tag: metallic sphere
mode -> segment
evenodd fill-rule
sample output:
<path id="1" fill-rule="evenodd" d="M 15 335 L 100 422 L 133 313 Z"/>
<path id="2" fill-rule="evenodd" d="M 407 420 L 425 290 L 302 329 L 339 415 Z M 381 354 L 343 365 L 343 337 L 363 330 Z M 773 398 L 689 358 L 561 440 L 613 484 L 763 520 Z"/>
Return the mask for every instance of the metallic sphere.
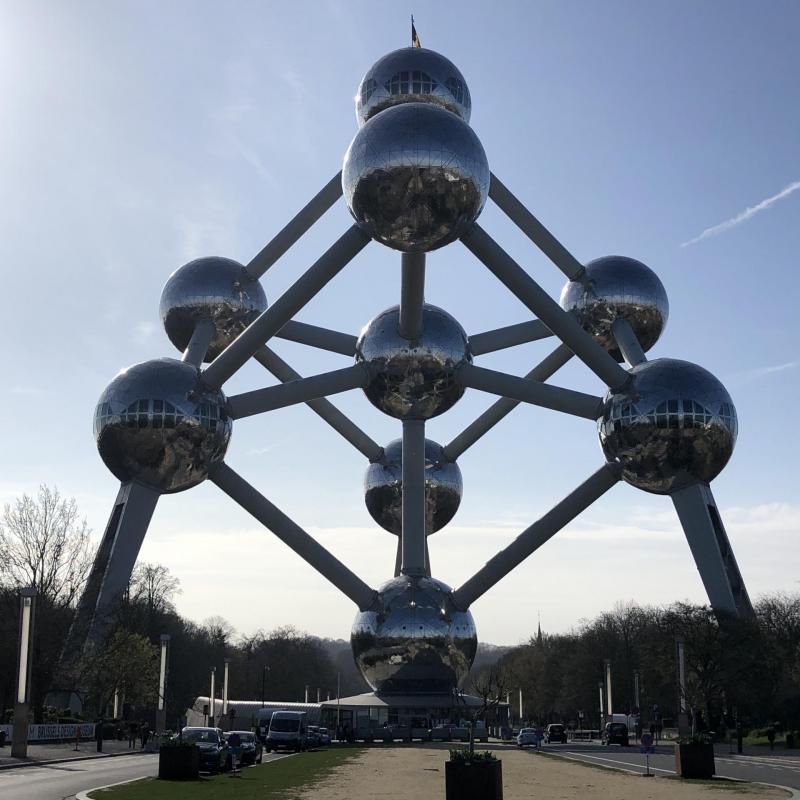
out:
<path id="1" fill-rule="evenodd" d="M 210 467 L 224 458 L 231 433 L 232 423 L 225 411 L 225 395 L 220 391 L 207 389 L 199 380 L 199 369 L 189 364 L 167 357 L 137 364 L 120 372 L 101 395 L 95 411 L 94 432 L 100 456 L 111 472 L 122 482 L 134 480 L 165 493 L 178 492 L 197 485 L 206 478 Z"/>
<path id="2" fill-rule="evenodd" d="M 450 587 L 432 578 L 401 575 L 385 583 L 379 590 L 379 605 L 377 609 L 361 612 L 356 616 L 351 633 L 351 646 L 357 666 L 368 684 L 377 692 L 406 694 L 429 693 L 449 693 L 468 673 L 477 651 L 477 635 L 471 612 L 454 610 L 449 600 Z"/>
<path id="3" fill-rule="evenodd" d="M 365 390 L 368 400 L 385 413 L 398 419 L 429 419 L 445 412 L 455 404 L 464 393 L 464 388 L 456 379 L 456 371 L 463 363 L 471 361 L 467 337 L 463 329 L 453 317 L 440 308 L 425 303 L 423 310 L 423 332 L 417 340 L 409 341 L 398 334 L 399 306 L 395 306 L 383 312 L 370 321 L 360 334 L 356 349 L 356 362 L 365 362 L 372 367 L 372 376 Z"/>
<path id="4" fill-rule="evenodd" d="M 463 120 L 439 107 L 424 103 L 408 103 L 388 109 L 374 117 L 359 130 L 345 155 L 342 178 L 344 196 L 350 211 L 359 226 L 372 238 L 392 248 L 407 252 L 425 252 L 437 249 L 459 238 L 479 216 L 488 197 L 489 169 L 485 152 L 476 134 Z"/>
<path id="5" fill-rule="evenodd" d="M 402 103 L 421 102 L 436 104 L 455 114 L 468 123 L 471 112 L 471 100 L 469 90 L 463 76 L 451 61 L 434 51 L 424 48 L 401 48 L 384 56 L 375 63 L 361 81 L 356 97 L 356 113 L 359 125 L 385 109 Z"/>
<path id="6" fill-rule="evenodd" d="M 384 449 L 384 457 L 381 462 L 369 464 L 365 476 L 365 499 L 368 510 L 374 520 L 386 530 L 397 535 L 402 531 L 402 439 L 391 441 Z M 460 504 L 463 491 L 461 471 L 456 463 L 447 461 L 443 458 L 441 446 L 433 441 L 425 439 L 425 470 L 426 534 L 430 535 L 447 525 L 456 513 Z"/>
<path id="7" fill-rule="evenodd" d="M 608 461 L 619 461 L 623 466 L 623 478 L 632 485 L 653 493 L 666 494 L 696 482 L 709 482 L 719 474 L 731 457 L 737 437 L 737 418 L 735 408 L 725 387 L 707 370 L 686 361 L 663 358 L 642 363 L 630 370 L 633 379 L 623 392 L 607 395 L 604 416 L 598 421 L 601 446 Z"/>
<path id="8" fill-rule="evenodd" d="M 181 267 L 170 276 L 163 288 L 160 303 L 160 316 L 170 341 L 181 351 L 186 348 L 198 322 L 207 318 L 213 322 L 216 332 L 206 354 L 205 361 L 211 361 L 267 308 L 267 300 L 260 282 L 250 277 L 242 265 L 230 259 L 219 257 L 207 257 L 194 260 Z"/>
<path id="9" fill-rule="evenodd" d="M 580 279 L 568 282 L 562 291 L 560 301 L 562 308 L 575 313 L 582 326 L 620 363 L 624 360 L 611 331 L 612 322 L 621 317 L 628 321 L 645 353 L 655 344 L 666 326 L 669 310 L 667 295 L 659 278 L 649 267 L 634 259 L 621 256 L 609 256 L 594 260 L 587 265 Z"/>

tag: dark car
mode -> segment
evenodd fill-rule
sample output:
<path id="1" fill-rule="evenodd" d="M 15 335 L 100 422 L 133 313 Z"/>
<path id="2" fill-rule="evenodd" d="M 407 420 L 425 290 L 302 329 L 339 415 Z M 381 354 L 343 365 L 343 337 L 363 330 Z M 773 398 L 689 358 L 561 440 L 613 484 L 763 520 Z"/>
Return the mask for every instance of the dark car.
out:
<path id="1" fill-rule="evenodd" d="M 199 752 L 200 770 L 215 773 L 231 768 L 231 761 L 230 752 L 221 729 L 208 727 L 186 727 L 182 729 L 181 737 L 184 742 L 194 743 L 198 748 Z"/>
<path id="2" fill-rule="evenodd" d="M 617 744 L 624 746 L 629 746 L 629 732 L 626 724 L 618 722 L 611 722 L 606 724 L 605 728 L 602 735 L 602 742 L 604 745 Z"/>
<path id="3" fill-rule="evenodd" d="M 307 725 L 307 747 L 311 749 L 319 747 L 322 743 L 319 731 L 319 726 L 313 725 Z"/>
<path id="4" fill-rule="evenodd" d="M 567 743 L 567 733 L 564 724 L 551 724 L 547 726 L 545 734 L 545 742 L 549 744 L 555 742 Z"/>
<path id="5" fill-rule="evenodd" d="M 240 751 L 237 760 L 239 764 L 243 765 L 247 764 L 252 765 L 262 762 L 263 754 L 263 746 L 254 733 L 247 731 L 230 731 L 224 735 L 230 746 L 229 739 L 233 733 L 239 734 L 240 744 Z"/>

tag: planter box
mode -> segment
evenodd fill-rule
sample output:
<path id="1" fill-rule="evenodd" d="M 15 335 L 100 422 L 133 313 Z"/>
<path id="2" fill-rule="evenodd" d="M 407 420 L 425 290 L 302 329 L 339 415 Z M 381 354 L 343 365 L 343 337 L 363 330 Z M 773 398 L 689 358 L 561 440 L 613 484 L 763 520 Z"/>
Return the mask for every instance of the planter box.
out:
<path id="1" fill-rule="evenodd" d="M 712 744 L 701 744 L 677 745 L 675 749 L 676 772 L 680 777 L 698 779 L 710 779 L 715 773 L 714 749 Z"/>
<path id="2" fill-rule="evenodd" d="M 159 763 L 158 778 L 168 780 L 194 780 L 199 778 L 199 750 L 197 746 L 167 746 L 160 747 L 159 754 Z"/>
<path id="3" fill-rule="evenodd" d="M 445 762 L 446 794 L 446 800 L 503 800 L 502 767 L 501 760 L 469 763 L 449 761 Z"/>

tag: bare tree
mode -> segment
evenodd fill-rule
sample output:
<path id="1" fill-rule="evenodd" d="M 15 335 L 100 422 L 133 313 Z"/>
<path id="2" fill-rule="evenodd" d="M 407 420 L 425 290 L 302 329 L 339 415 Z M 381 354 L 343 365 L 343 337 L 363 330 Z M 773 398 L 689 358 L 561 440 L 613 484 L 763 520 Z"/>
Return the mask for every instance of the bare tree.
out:
<path id="1" fill-rule="evenodd" d="M 168 568 L 160 564 L 144 562 L 137 564 L 134 570 L 130 581 L 128 594 L 130 601 L 143 604 L 151 612 L 162 612 L 167 610 L 171 607 L 174 596 L 181 593 L 180 580 L 170 572 Z"/>
<path id="2" fill-rule="evenodd" d="M 0 526 L 0 583 L 16 586 L 34 586 L 41 598 L 55 605 L 73 605 L 85 584 L 91 564 L 90 530 L 84 520 L 79 520 L 75 499 L 62 498 L 57 488 L 52 489 L 42 484 L 35 498 L 25 494 L 13 503 L 6 505 Z"/>

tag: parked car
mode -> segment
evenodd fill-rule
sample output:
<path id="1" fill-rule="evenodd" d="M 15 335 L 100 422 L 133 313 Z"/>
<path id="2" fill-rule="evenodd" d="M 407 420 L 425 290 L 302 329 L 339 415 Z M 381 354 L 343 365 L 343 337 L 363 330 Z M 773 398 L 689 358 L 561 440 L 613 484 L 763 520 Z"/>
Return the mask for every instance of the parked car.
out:
<path id="1" fill-rule="evenodd" d="M 221 729 L 208 727 L 183 727 L 181 737 L 184 742 L 194 743 L 198 748 L 199 752 L 200 770 L 214 774 L 231 768 L 231 758 L 228 746 Z"/>
<path id="2" fill-rule="evenodd" d="M 273 712 L 271 717 L 266 742 L 267 753 L 280 748 L 293 750 L 297 752 L 307 749 L 307 733 L 306 712 L 282 711 Z"/>
<path id="3" fill-rule="evenodd" d="M 223 736 L 227 742 L 231 734 L 235 732 L 239 735 L 241 743 L 241 750 L 239 756 L 239 763 L 243 765 L 248 764 L 252 765 L 262 762 L 263 754 L 263 746 L 256 736 L 251 731 L 230 731 Z"/>
<path id="4" fill-rule="evenodd" d="M 564 724 L 549 724 L 545 732 L 545 742 L 549 744 L 555 742 L 567 743 L 567 733 Z"/>
<path id="5" fill-rule="evenodd" d="M 538 736 L 535 728 L 522 728 L 519 732 L 516 738 L 518 747 L 522 748 L 526 746 L 537 746 L 538 742 Z"/>
<path id="6" fill-rule="evenodd" d="M 331 736 L 328 728 L 324 727 L 319 728 L 320 741 L 321 745 L 325 746 L 331 744 Z"/>
<path id="7" fill-rule="evenodd" d="M 307 747 L 310 749 L 321 746 L 321 737 L 319 731 L 319 726 L 313 725 L 308 725 L 307 730 Z"/>
<path id="8" fill-rule="evenodd" d="M 629 746 L 629 734 L 627 725 L 619 722 L 611 722 L 606 724 L 605 728 L 602 734 L 602 742 L 604 745 L 617 744 L 624 746 Z"/>

